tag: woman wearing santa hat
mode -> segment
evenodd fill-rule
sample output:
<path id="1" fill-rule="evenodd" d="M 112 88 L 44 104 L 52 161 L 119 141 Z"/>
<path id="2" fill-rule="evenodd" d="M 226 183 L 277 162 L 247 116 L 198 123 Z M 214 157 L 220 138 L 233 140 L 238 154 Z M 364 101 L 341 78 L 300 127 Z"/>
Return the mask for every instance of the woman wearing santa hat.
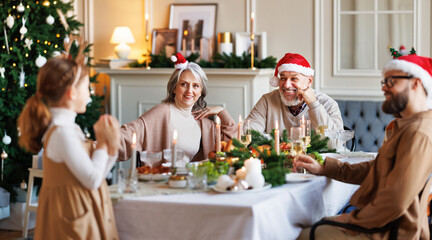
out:
<path id="1" fill-rule="evenodd" d="M 137 140 L 137 151 L 160 151 L 171 148 L 174 130 L 178 130 L 178 136 L 177 147 L 185 152 L 186 156 L 193 161 L 199 161 L 207 158 L 209 152 L 215 149 L 216 126 L 214 122 L 206 117 L 213 115 L 217 115 L 221 121 L 221 136 L 222 140 L 228 140 L 237 135 L 237 125 L 226 110 L 220 106 L 206 106 L 205 97 L 207 93 L 207 77 L 205 73 L 199 65 L 193 62 L 189 63 L 180 53 L 175 55 L 170 58 L 175 62 L 175 70 L 171 76 L 167 84 L 167 96 L 163 101 L 146 112 L 137 119 L 122 126 L 121 131 L 122 138 L 119 153 L 119 160 L 128 160 L 131 156 L 132 133 L 136 132 Z"/>

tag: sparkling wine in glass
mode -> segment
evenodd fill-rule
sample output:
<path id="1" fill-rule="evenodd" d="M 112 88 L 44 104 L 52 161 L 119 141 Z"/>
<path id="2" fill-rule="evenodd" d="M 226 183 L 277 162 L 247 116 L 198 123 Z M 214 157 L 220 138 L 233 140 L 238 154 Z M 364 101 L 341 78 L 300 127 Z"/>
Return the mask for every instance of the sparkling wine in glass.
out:
<path id="1" fill-rule="evenodd" d="M 141 151 L 141 161 L 142 161 L 150 166 L 150 178 L 149 183 L 154 183 L 153 178 L 153 167 L 154 163 L 156 163 L 162 160 L 162 152 L 143 151 L 142 153 Z"/>
<path id="2" fill-rule="evenodd" d="M 245 144 L 246 148 L 251 142 L 252 140 L 252 136 L 250 126 L 250 121 L 249 119 L 246 123 L 246 128 L 243 132 L 240 138 L 240 140 L 244 146 Z"/>
<path id="3" fill-rule="evenodd" d="M 320 125 L 319 127 L 318 125 L 317 131 L 320 135 L 324 135 L 325 134 L 325 130 L 329 127 L 325 125 Z"/>
<path id="4" fill-rule="evenodd" d="M 302 138 L 303 140 L 304 134 L 303 129 L 300 127 L 291 127 L 290 130 L 291 151 L 291 155 L 294 157 L 294 161 L 295 161 L 298 155 L 302 153 L 303 153 L 303 143 Z M 304 169 L 298 169 L 302 172 L 304 172 Z"/>

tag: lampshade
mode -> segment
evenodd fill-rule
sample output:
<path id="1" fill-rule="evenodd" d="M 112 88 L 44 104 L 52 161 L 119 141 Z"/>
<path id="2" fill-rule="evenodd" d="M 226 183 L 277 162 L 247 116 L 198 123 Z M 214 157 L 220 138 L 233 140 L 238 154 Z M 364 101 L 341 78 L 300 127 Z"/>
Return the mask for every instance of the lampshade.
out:
<path id="1" fill-rule="evenodd" d="M 129 27 L 117 27 L 115 28 L 110 41 L 112 44 L 127 43 L 134 43 L 135 41 L 131 31 Z"/>

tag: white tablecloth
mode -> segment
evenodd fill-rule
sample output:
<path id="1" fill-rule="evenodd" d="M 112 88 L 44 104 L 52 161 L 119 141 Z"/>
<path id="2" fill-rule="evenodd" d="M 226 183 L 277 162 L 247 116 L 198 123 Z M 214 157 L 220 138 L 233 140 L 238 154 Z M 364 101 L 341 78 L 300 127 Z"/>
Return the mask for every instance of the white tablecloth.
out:
<path id="1" fill-rule="evenodd" d="M 358 186 L 344 183 L 320 176 L 311 181 L 302 183 L 292 183 L 259 192 L 238 194 L 223 194 L 211 192 L 141 197 L 125 197 L 114 204 L 114 210 L 119 233 L 122 240 L 135 239 L 295 239 L 299 234 L 302 227 L 309 226 L 325 216 L 335 215 L 347 202 Z M 367 160 L 364 158 L 358 158 L 347 160 L 355 162 Z"/>

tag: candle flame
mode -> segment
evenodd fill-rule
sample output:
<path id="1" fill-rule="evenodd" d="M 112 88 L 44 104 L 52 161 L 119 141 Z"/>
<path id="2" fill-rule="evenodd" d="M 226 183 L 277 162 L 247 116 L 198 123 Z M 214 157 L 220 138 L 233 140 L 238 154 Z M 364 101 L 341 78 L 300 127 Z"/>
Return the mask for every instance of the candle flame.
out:
<path id="1" fill-rule="evenodd" d="M 275 120 L 275 128 L 277 131 L 279 127 L 278 123 L 278 120 Z"/>
<path id="2" fill-rule="evenodd" d="M 176 143 L 177 141 L 177 136 L 178 134 L 176 128 L 173 133 L 173 143 Z"/>
<path id="3" fill-rule="evenodd" d="M 246 169 L 244 165 L 241 169 L 243 170 L 241 171 L 245 171 Z"/>
<path id="4" fill-rule="evenodd" d="M 251 14 L 251 19 L 253 20 L 255 17 L 255 13 L 253 11 Z"/>
<path id="5" fill-rule="evenodd" d="M 136 144 L 136 134 L 134 131 L 132 138 L 132 144 L 134 148 Z"/>
<path id="6" fill-rule="evenodd" d="M 242 123 L 242 117 L 243 116 L 239 115 L 239 123 Z"/>
<path id="7" fill-rule="evenodd" d="M 188 30 L 184 30 L 184 36 L 187 36 L 188 34 Z"/>
<path id="8" fill-rule="evenodd" d="M 216 125 L 220 125 L 220 119 L 217 115 L 216 118 Z"/>
<path id="9" fill-rule="evenodd" d="M 147 12 L 145 15 L 145 20 L 149 20 L 149 14 Z"/>

